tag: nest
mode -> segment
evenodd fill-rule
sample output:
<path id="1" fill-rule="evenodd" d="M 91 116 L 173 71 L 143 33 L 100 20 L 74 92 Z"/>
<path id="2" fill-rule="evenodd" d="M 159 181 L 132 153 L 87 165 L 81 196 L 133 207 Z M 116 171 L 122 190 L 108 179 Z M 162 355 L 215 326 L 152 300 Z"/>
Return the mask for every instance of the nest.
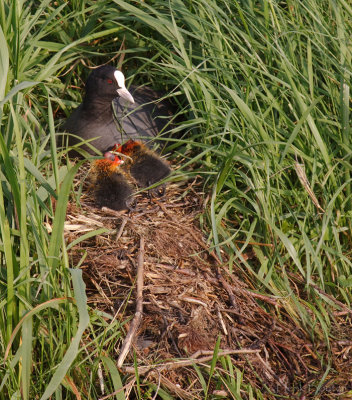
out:
<path id="1" fill-rule="evenodd" d="M 339 316 L 340 338 L 328 348 L 324 340 L 314 344 L 307 335 L 284 310 L 275 298 L 255 293 L 244 280 L 239 268 L 233 275 L 228 273 L 226 254 L 221 254 L 222 262 L 210 249 L 199 226 L 199 217 L 204 211 L 204 195 L 196 178 L 194 181 L 168 187 L 163 199 L 150 199 L 146 193 L 139 195 L 136 210 L 129 213 L 96 208 L 90 190 L 81 198 L 81 209 L 70 203 L 65 227 L 67 240 L 73 241 L 84 232 L 102 227 L 108 228 L 110 232 L 95 236 L 72 248 L 70 255 L 74 264 L 81 263 L 87 287 L 88 300 L 92 307 L 109 313 L 127 323 L 127 344 L 117 343 L 117 354 L 125 353 L 117 362 L 124 372 L 134 377 L 135 371 L 130 350 L 131 345 L 139 358 L 139 374 L 169 390 L 175 397 L 183 399 L 196 399 L 204 396 L 193 364 L 210 365 L 217 342 L 219 346 L 218 356 L 222 356 L 240 371 L 244 371 L 244 381 L 259 389 L 270 399 L 280 395 L 289 398 L 310 398 L 325 371 L 322 365 L 329 358 L 336 372 L 330 374 L 322 391 L 321 399 L 336 399 L 336 394 L 351 390 L 351 358 L 349 354 L 352 344 L 348 338 L 351 333 L 347 311 Z M 209 386 L 212 393 L 220 397 L 231 397 L 225 384 L 220 388 Z M 335 383 L 340 374 L 340 384 Z M 218 362 L 219 369 L 224 367 Z"/>

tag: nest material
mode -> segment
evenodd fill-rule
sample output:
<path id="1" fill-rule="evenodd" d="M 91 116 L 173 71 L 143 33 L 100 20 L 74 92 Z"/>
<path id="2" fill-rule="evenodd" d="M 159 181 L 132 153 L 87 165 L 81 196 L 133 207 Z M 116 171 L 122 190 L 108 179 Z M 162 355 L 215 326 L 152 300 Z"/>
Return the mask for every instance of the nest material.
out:
<path id="1" fill-rule="evenodd" d="M 344 314 L 340 319 L 339 329 L 343 340 L 332 343 L 330 352 L 323 339 L 319 345 L 313 345 L 309 337 L 280 306 L 276 299 L 255 293 L 241 280 L 242 276 L 239 269 L 237 275 L 227 273 L 226 255 L 222 254 L 223 263 L 210 251 L 198 224 L 199 215 L 203 212 L 203 195 L 196 180 L 189 184 L 169 186 L 163 199 L 149 199 L 146 193 L 138 196 L 138 209 L 131 213 L 118 212 L 96 208 L 89 190 L 81 199 L 81 210 L 71 204 L 68 211 L 66 229 L 68 240 L 74 240 L 84 232 L 101 227 L 112 229 L 109 234 L 99 235 L 80 243 L 71 250 L 72 261 L 76 265 L 85 253 L 85 258 L 81 267 L 84 271 L 88 298 L 91 306 L 118 316 L 122 321 L 134 316 L 136 307 L 135 286 L 140 238 L 144 240 L 143 262 L 144 266 L 143 317 L 132 345 L 140 358 L 140 374 L 156 380 L 179 398 L 202 398 L 200 387 L 192 383 L 198 381 L 192 363 L 203 364 L 211 360 L 215 345 L 220 336 L 220 354 L 230 356 L 232 364 L 241 371 L 245 370 L 244 379 L 268 395 L 268 400 L 282 394 L 288 398 L 304 398 L 314 392 L 316 384 L 325 372 L 317 355 L 326 360 L 329 353 L 334 367 L 337 371 L 345 371 L 340 386 L 336 384 L 336 374 L 332 376 L 330 387 L 328 379 L 322 399 L 333 399 L 336 394 L 351 390 L 351 358 L 349 354 L 352 344 L 347 338 L 351 330 Z M 128 367 L 128 362 L 132 363 L 132 358 L 127 358 L 123 370 L 134 375 L 134 367 Z M 225 397 L 229 396 L 225 386 L 220 391 L 213 388 L 213 393 Z M 151 367 L 155 362 L 159 363 L 157 374 Z M 159 362 L 181 357 L 183 360 Z"/>

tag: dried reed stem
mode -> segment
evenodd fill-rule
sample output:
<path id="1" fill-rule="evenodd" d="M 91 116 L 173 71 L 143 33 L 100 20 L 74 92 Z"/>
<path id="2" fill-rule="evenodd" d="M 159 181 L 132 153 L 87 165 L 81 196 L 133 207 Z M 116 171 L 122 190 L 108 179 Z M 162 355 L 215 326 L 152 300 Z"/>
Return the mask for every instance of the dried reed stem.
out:
<path id="1" fill-rule="evenodd" d="M 127 355 L 129 351 L 139 326 L 142 319 L 143 311 L 143 303 L 144 269 L 144 238 L 142 235 L 140 238 L 140 247 L 138 256 L 137 275 L 136 289 L 137 293 L 136 300 L 136 312 L 131 324 L 127 335 L 123 343 L 119 357 L 117 363 L 117 367 L 121 368 Z"/>

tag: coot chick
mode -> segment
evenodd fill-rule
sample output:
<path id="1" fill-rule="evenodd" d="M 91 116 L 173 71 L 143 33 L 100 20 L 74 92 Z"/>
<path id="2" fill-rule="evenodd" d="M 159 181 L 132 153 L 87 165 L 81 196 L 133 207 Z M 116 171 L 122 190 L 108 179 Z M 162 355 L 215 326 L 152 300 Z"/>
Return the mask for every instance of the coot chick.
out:
<path id="1" fill-rule="evenodd" d="M 117 142 L 121 143 L 131 138 L 142 138 L 146 140 L 158 135 L 169 123 L 173 112 L 171 104 L 166 100 L 159 102 L 160 94 L 146 87 L 138 88 L 134 86 L 131 89 L 132 94 L 126 89 L 124 75 L 112 66 L 103 66 L 96 69 L 89 75 L 86 85 L 83 101 L 67 120 L 63 126 L 63 130 L 76 136 L 69 136 L 68 142 L 71 147 L 83 140 L 95 139 L 89 142 L 95 147 L 102 152 L 106 151 Z M 81 147 L 90 153 L 94 152 L 87 146 Z"/>
<path id="2" fill-rule="evenodd" d="M 141 141 L 129 140 L 124 144 L 116 148 L 116 151 L 129 157 L 125 161 L 123 168 L 128 170 L 130 174 L 136 181 L 140 187 L 147 187 L 167 177 L 170 173 L 171 169 L 167 162 L 145 146 Z"/>
<path id="3" fill-rule="evenodd" d="M 96 160 L 93 165 L 93 173 L 94 179 L 93 184 L 96 203 L 101 207 L 108 207 L 117 211 L 126 209 L 130 209 L 132 198 L 133 189 L 126 174 L 121 167 L 123 160 L 116 155 L 110 152 L 106 152 L 103 159 Z"/>

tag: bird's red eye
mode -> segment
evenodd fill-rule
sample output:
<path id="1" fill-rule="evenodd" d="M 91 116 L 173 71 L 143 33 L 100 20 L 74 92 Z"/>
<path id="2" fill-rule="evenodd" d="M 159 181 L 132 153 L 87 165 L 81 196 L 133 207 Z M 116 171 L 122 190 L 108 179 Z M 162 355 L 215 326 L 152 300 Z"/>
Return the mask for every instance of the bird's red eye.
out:
<path id="1" fill-rule="evenodd" d="M 113 82 L 113 80 L 109 79 L 107 79 L 107 83 L 110 84 L 114 83 Z"/>

